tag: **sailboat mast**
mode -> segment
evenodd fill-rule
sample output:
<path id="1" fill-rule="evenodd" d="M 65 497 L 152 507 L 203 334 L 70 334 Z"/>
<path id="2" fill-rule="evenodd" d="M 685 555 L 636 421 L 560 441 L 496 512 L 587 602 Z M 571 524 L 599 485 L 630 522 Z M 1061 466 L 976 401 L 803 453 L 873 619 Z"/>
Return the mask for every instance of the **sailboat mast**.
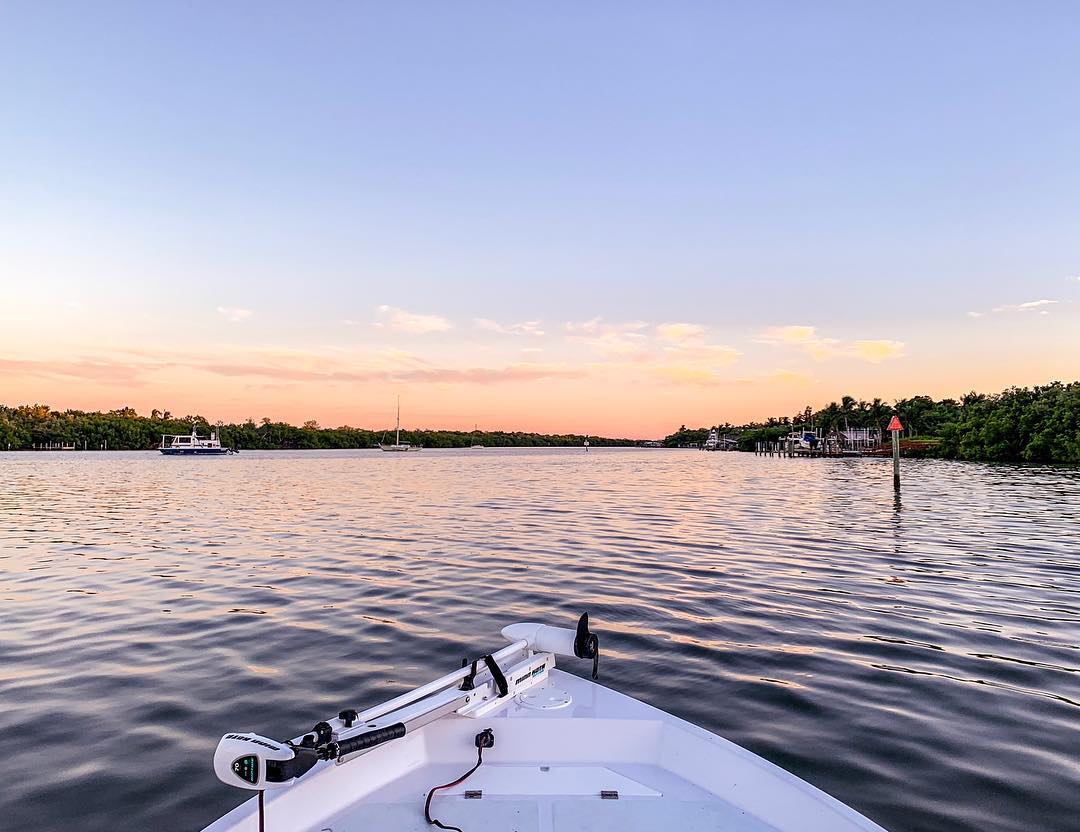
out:
<path id="1" fill-rule="evenodd" d="M 396 430 L 396 435 L 395 444 L 400 445 L 400 394 L 397 398 L 397 407 Z"/>

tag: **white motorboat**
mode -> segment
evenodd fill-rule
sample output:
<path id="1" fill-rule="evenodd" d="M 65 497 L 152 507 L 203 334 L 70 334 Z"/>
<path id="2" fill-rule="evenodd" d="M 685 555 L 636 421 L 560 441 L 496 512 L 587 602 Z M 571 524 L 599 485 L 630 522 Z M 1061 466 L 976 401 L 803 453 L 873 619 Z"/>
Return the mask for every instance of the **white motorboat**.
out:
<path id="1" fill-rule="evenodd" d="M 355 832 L 423 832 L 431 827 L 468 832 L 645 832 L 671 829 L 680 832 L 885 832 L 881 827 L 799 778 L 713 733 L 608 688 L 555 668 L 556 655 L 592 659 L 595 680 L 600 647 L 583 614 L 576 630 L 530 623 L 510 625 L 501 631 L 511 644 L 437 680 L 363 711 L 342 710 L 336 719 L 317 723 L 309 734 L 284 742 L 241 731 L 222 736 L 214 756 L 215 771 L 223 782 L 259 793 L 210 825 L 203 832 Z"/>
<path id="2" fill-rule="evenodd" d="M 391 444 L 378 443 L 379 449 L 386 452 L 403 452 L 418 451 L 422 449 L 422 446 L 415 446 L 408 443 L 402 443 L 400 440 L 400 397 L 398 397 L 397 404 L 397 413 L 395 442 Z"/>
<path id="3" fill-rule="evenodd" d="M 193 425 L 191 435 L 162 435 L 159 451 L 164 455 L 225 455 L 234 453 L 232 449 L 221 446 L 217 431 L 212 430 L 208 438 L 199 437 L 195 426 Z"/>

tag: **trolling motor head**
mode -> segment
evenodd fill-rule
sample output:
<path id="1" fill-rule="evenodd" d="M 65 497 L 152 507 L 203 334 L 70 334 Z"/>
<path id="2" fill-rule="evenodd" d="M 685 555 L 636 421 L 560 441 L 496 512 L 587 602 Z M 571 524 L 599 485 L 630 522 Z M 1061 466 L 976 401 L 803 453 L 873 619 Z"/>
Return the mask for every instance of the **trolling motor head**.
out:
<path id="1" fill-rule="evenodd" d="M 580 616 L 575 630 L 534 623 L 521 623 L 503 627 L 502 634 L 511 641 L 526 640 L 531 650 L 593 660 L 593 679 L 598 678 L 599 649 L 597 636 L 589 631 L 589 617 L 587 612 Z"/>
<path id="2" fill-rule="evenodd" d="M 223 736 L 219 742 L 214 754 L 214 769 L 219 779 L 229 785 L 252 790 L 261 790 L 288 786 L 313 767 L 319 758 L 316 748 L 276 741 L 253 733 L 230 733 Z"/>

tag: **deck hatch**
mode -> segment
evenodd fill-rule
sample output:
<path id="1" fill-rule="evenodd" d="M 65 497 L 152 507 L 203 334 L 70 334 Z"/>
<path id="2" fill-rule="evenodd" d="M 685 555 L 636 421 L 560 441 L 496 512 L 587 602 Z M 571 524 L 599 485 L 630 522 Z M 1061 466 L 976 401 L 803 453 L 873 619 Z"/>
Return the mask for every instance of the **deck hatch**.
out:
<path id="1" fill-rule="evenodd" d="M 461 796 L 472 790 L 481 791 L 486 797 L 533 796 L 595 798 L 605 792 L 610 792 L 620 797 L 660 798 L 663 794 L 658 790 L 603 766 L 547 765 L 547 772 L 536 766 L 484 764 L 470 779 L 467 789 L 460 785 L 446 790 L 445 794 Z"/>

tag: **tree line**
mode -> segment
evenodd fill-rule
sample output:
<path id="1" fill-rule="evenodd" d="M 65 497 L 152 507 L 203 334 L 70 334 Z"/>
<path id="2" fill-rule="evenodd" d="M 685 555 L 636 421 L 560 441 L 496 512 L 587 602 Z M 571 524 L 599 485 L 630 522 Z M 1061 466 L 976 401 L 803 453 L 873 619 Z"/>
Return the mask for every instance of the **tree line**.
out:
<path id="1" fill-rule="evenodd" d="M 159 447 L 162 435 L 190 434 L 194 427 L 203 437 L 215 428 L 223 445 L 236 449 L 360 449 L 377 447 L 378 442 L 394 442 L 394 429 L 377 430 L 350 427 L 321 427 L 313 420 L 297 426 L 264 418 L 257 424 L 253 418 L 237 424 L 212 423 L 201 415 L 174 416 L 168 411 L 153 410 L 146 417 L 127 407 L 105 412 L 57 411 L 44 404 L 9 407 L 0 405 L 0 450 L 25 450 L 43 447 L 73 445 L 78 449 L 145 450 Z M 489 447 L 546 447 L 583 445 L 587 436 L 574 434 L 547 434 L 513 431 L 456 431 L 423 429 L 401 431 L 401 441 L 429 448 L 461 448 L 479 444 Z M 628 446 L 638 444 L 635 440 L 589 436 L 592 446 Z"/>
<path id="2" fill-rule="evenodd" d="M 793 431 L 811 427 L 826 433 L 852 428 L 875 428 L 884 430 L 894 414 L 900 418 L 907 438 L 931 440 L 923 453 L 941 458 L 988 461 L 1020 461 L 1080 464 L 1080 382 L 1054 383 L 1030 388 L 1013 387 L 997 394 L 968 393 L 960 398 L 936 400 L 926 394 L 897 400 L 890 405 L 879 398 L 867 401 L 847 396 L 816 411 L 809 406 L 792 416 L 775 417 L 744 425 L 718 424 L 718 432 L 737 436 L 739 450 L 753 450 L 758 441 L 776 441 Z M 696 445 L 706 441 L 710 428 L 689 429 L 684 426 L 664 439 L 665 446 Z"/>

